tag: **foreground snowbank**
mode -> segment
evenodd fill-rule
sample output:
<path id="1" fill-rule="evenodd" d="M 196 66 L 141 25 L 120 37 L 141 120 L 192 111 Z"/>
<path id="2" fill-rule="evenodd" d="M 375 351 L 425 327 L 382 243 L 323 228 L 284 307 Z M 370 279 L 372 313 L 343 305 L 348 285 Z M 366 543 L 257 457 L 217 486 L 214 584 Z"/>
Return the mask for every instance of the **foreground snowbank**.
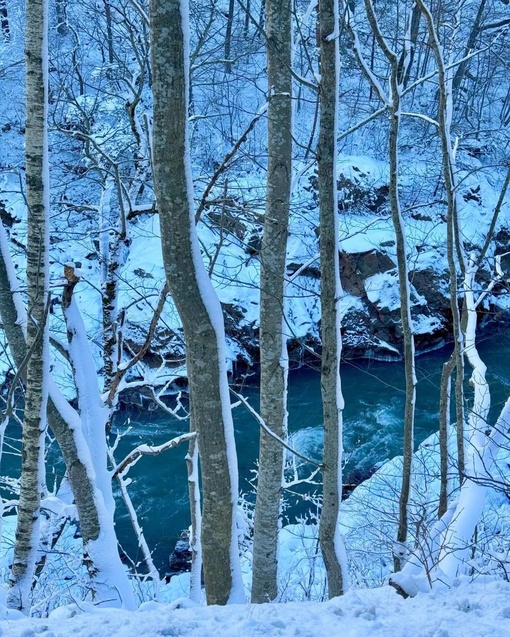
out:
<path id="1" fill-rule="evenodd" d="M 96 609 L 87 604 L 85 612 L 77 607 L 58 608 L 48 619 L 24 619 L 2 622 L 0 633 L 3 637 L 33 637 L 37 634 L 49 637 L 97 637 L 105 635 L 119 637 L 157 637 L 161 636 L 198 637 L 217 637 L 219 630 L 222 637 L 335 637 L 445 637 L 504 637 L 510 634 L 510 584 L 506 582 L 478 580 L 472 583 L 458 581 L 450 588 L 442 587 L 429 594 L 421 594 L 412 599 L 404 600 L 389 586 L 351 591 L 343 597 L 321 603 L 308 602 L 283 604 L 243 605 L 224 607 L 189 607 L 190 601 L 185 601 L 187 608 L 178 608 L 176 604 L 168 605 L 149 603 L 136 612 Z"/>

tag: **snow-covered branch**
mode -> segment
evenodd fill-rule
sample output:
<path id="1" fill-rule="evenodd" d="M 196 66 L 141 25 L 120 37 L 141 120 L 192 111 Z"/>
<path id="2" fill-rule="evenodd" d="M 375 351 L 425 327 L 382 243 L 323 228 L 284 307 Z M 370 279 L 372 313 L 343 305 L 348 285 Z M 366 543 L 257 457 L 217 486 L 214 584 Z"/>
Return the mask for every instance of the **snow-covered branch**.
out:
<path id="1" fill-rule="evenodd" d="M 128 468 L 137 463 L 140 458 L 147 455 L 152 456 L 159 455 L 164 452 L 196 437 L 196 432 L 190 432 L 174 438 L 160 445 L 154 446 L 146 444 L 139 445 L 134 449 L 118 464 L 115 467 L 112 474 L 112 478 L 116 478 L 119 474 L 125 476 Z"/>

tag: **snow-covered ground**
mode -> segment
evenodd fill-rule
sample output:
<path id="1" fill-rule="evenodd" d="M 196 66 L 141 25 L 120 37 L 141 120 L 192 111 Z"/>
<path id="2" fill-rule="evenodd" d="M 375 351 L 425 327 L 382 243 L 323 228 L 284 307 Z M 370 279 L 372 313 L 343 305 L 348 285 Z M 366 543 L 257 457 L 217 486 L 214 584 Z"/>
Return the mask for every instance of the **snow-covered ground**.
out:
<path id="1" fill-rule="evenodd" d="M 71 523 L 53 550 L 36 587 L 33 614 L 49 617 L 28 619 L 5 608 L 6 582 L 14 529 L 15 517 L 4 518 L 3 543 L 0 553 L 0 571 L 5 584 L 0 589 L 0 637 L 33 637 L 38 634 L 54 637 L 112 635 L 122 637 L 138 634 L 150 636 L 171 635 L 208 637 L 220 629 L 225 635 L 316 637 L 334 635 L 423 637 L 484 636 L 503 637 L 510 634 L 509 534 L 510 522 L 510 503 L 504 491 L 498 488 L 489 489 L 477 530 L 477 545 L 473 546 L 462 577 L 446 577 L 439 567 L 416 577 L 416 589 L 426 590 L 432 583 L 432 591 L 418 593 L 415 598 L 404 600 L 387 582 L 392 570 L 392 551 L 395 532 L 401 457 L 384 463 L 374 475 L 359 486 L 342 505 L 341 526 L 349 558 L 351 589 L 344 597 L 330 602 L 308 601 L 325 599 L 324 567 L 318 550 L 317 527 L 312 513 L 300 523 L 283 527 L 280 533 L 279 569 L 280 603 L 258 606 L 242 605 L 225 608 L 197 606 L 188 599 L 189 573 L 174 576 L 168 584 L 162 583 L 155 588 L 149 583 L 137 585 L 136 595 L 141 603 L 137 612 L 101 609 L 87 601 L 87 586 L 80 545 Z M 427 535 L 437 515 L 438 471 L 439 452 L 437 435 L 431 435 L 415 453 L 410 515 L 412 527 L 418 533 L 421 548 L 417 559 L 426 560 Z M 509 453 L 502 450 L 492 474 L 501 483 L 508 483 Z M 242 568 L 247 600 L 250 586 L 250 541 L 244 541 Z"/>
<path id="2" fill-rule="evenodd" d="M 474 583 L 458 580 L 450 587 L 438 587 L 431 593 L 404 600 L 389 585 L 373 589 L 352 590 L 342 597 L 326 602 L 199 607 L 195 607 L 187 600 L 170 604 L 147 603 L 135 612 L 112 609 L 98 609 L 87 603 L 58 609 L 45 619 L 4 619 L 0 625 L 0 636 L 5 637 L 33 637 L 40 635 L 47 637 L 104 637 L 158 637 L 162 636 L 195 637 L 269 637 L 461 637 L 505 637 L 510 635 L 510 583 L 501 581 L 479 580 Z"/>

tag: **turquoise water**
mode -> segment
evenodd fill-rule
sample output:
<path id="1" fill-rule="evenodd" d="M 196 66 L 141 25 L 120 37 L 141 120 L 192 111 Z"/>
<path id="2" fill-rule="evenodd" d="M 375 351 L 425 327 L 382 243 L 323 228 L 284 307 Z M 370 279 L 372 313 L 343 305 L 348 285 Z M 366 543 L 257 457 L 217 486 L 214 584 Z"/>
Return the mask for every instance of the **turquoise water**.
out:
<path id="1" fill-rule="evenodd" d="M 367 361 L 354 361 L 342 363 L 342 383 L 345 400 L 344 421 L 344 483 L 354 482 L 375 465 L 400 453 L 402 441 L 402 423 L 404 407 L 404 372 L 402 363 Z M 129 492 L 135 505 L 149 545 L 153 551 L 156 565 L 164 574 L 168 558 L 181 531 L 189 526 L 187 482 L 185 460 L 186 444 L 155 457 L 144 457 L 129 471 Z M 322 447 L 322 421 L 319 372 L 304 368 L 290 373 L 289 382 L 289 422 L 290 444 L 312 460 L 320 462 Z M 118 463 L 135 446 L 142 443 L 158 445 L 187 430 L 187 422 L 178 421 L 160 412 L 122 411 L 116 415 L 115 428 L 124 434 L 114 455 Z M 442 365 L 451 353 L 447 348 L 418 357 L 416 361 L 418 382 L 417 393 L 415 438 L 417 445 L 438 429 L 438 389 Z M 510 392 L 510 333 L 502 332 L 480 340 L 480 353 L 488 368 L 487 374 L 492 393 L 492 420 L 496 416 Z M 248 480 L 253 479 L 258 449 L 259 425 L 242 405 L 233 410 L 241 489 L 249 499 L 253 499 L 253 488 Z M 123 502 L 117 501 L 117 531 L 123 549 L 136 562 L 140 557 L 135 538 Z M 19 476 L 19 457 L 10 454 L 9 438 L 4 448 L 1 469 L 2 476 Z M 65 469 L 62 462 L 53 451 L 49 465 L 48 484 L 58 483 Z M 291 495 L 287 498 L 291 507 L 285 511 L 289 520 L 304 512 L 300 497 Z M 255 385 L 247 385 L 241 391 L 254 407 L 258 408 L 258 393 Z M 19 436 L 19 425 L 8 428 L 7 438 Z M 306 475 L 311 467 L 300 465 L 300 475 Z"/>
<path id="2" fill-rule="evenodd" d="M 353 481 L 376 464 L 399 454 L 402 442 L 402 424 L 404 405 L 403 364 L 371 361 L 355 361 L 342 364 L 342 383 L 345 400 L 344 421 L 344 483 Z M 183 446 L 156 457 L 144 457 L 128 474 L 133 481 L 130 490 L 149 544 L 153 548 L 156 565 L 163 571 L 180 531 L 189 525 L 185 455 L 187 449 Z M 310 369 L 292 371 L 289 378 L 289 423 L 290 445 L 313 460 L 320 461 L 322 444 L 322 422 L 319 373 Z M 416 445 L 438 429 L 438 391 L 441 369 L 450 352 L 447 348 L 418 357 L 416 362 L 418 379 L 415 432 Z M 510 335 L 503 333 L 480 341 L 480 353 L 487 364 L 492 393 L 492 418 L 496 415 L 510 392 L 510 367 L 506 359 L 510 350 Z M 173 420 L 157 412 L 129 413 L 131 430 L 124 438 L 117 453 L 118 458 L 129 449 L 142 442 L 158 444 L 187 430 L 187 423 Z M 236 435 L 241 490 L 249 495 L 253 490 L 249 480 L 253 478 L 258 447 L 259 425 L 242 405 L 233 410 Z M 136 559 L 137 550 L 127 517 L 120 502 L 118 508 L 118 528 L 125 550 Z M 247 385 L 242 391 L 254 407 L 258 407 L 257 388 Z M 124 429 L 127 413 L 120 413 L 116 425 Z M 289 519 L 302 512 L 302 508 L 286 510 Z M 309 468 L 301 466 L 300 473 L 305 474 Z"/>

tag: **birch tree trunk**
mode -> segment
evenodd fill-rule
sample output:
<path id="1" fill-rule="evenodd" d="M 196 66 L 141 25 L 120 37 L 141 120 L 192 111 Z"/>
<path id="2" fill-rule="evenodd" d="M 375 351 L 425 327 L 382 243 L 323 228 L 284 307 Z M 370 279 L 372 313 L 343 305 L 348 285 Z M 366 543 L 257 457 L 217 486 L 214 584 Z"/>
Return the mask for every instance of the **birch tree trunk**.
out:
<path id="1" fill-rule="evenodd" d="M 8 601 L 8 606 L 27 612 L 30 605 L 30 595 L 35 569 L 39 537 L 39 519 L 41 495 L 44 489 L 44 438 L 46 423 L 48 356 L 47 312 L 48 264 L 47 248 L 48 242 L 49 176 L 48 172 L 46 108 L 47 100 L 47 7 L 44 0 L 28 0 L 26 6 L 26 138 L 26 195 L 28 211 L 27 262 L 27 288 L 28 306 L 27 345 L 30 356 L 27 363 L 25 404 L 22 439 L 22 471 L 16 535 Z"/>
<path id="2" fill-rule="evenodd" d="M 291 180 L 292 129 L 291 94 L 292 89 L 291 66 L 291 0 L 266 0 L 266 30 L 269 98 L 268 115 L 268 157 L 265 219 L 261 250 L 260 303 L 260 414 L 267 426 L 280 438 L 285 439 L 287 434 L 287 383 L 288 361 L 285 331 L 283 326 L 285 269 Z M 259 603 L 274 600 L 277 596 L 277 557 L 278 533 L 284 458 L 284 450 L 280 443 L 261 428 L 257 493 L 254 521 L 252 602 Z"/>
<path id="3" fill-rule="evenodd" d="M 112 562 L 119 560 L 118 551 L 111 546 L 105 551 L 105 540 L 115 535 L 113 520 L 107 513 L 104 502 L 96 486 L 96 473 L 93 466 L 88 445 L 83 434 L 80 416 L 50 379 L 48 388 L 49 396 L 47 411 L 48 425 L 54 434 L 61 451 L 77 508 L 83 542 L 84 561 L 90 576 L 90 586 L 93 596 L 98 599 L 98 588 L 107 578 L 107 574 L 112 571 Z M 26 343 L 23 328 L 26 324 L 26 314 L 19 291 L 19 286 L 10 257 L 4 229 L 0 224 L 0 315 L 5 331 L 11 353 L 18 369 L 22 369 L 26 351 Z M 122 605 L 132 607 L 135 601 L 122 600 Z M 118 599 L 116 590 L 113 597 L 111 591 L 107 595 L 108 599 Z M 22 372 L 22 378 L 26 384 L 26 373 Z M 119 562 L 119 568 L 123 569 Z"/>
<path id="4" fill-rule="evenodd" d="M 319 529 L 321 550 L 325 564 L 330 598 L 343 594 L 347 586 L 347 573 L 344 547 L 338 529 L 339 512 L 342 493 L 342 414 L 344 402 L 341 390 L 340 373 L 341 340 L 339 303 L 342 293 L 339 272 L 337 177 L 336 172 L 337 146 L 337 109 L 339 78 L 338 39 L 339 18 L 337 0 L 319 0 L 320 51 L 320 125 L 318 155 L 318 175 L 320 218 L 321 308 L 321 332 L 322 352 L 321 385 L 324 426 L 323 483 L 323 498 Z"/>
<path id="5" fill-rule="evenodd" d="M 240 571 L 235 516 L 237 501 L 237 465 L 224 350 L 224 328 L 221 306 L 204 267 L 194 226 L 192 186 L 187 120 L 188 114 L 189 77 L 188 6 L 186 0 L 151 0 L 150 7 L 154 110 L 153 145 L 154 179 L 161 229 L 163 256 L 168 284 L 183 325 L 187 348 L 186 352 L 192 426 L 196 432 L 202 471 L 203 508 L 201 540 L 207 604 L 224 604 L 230 601 L 244 601 Z"/>

